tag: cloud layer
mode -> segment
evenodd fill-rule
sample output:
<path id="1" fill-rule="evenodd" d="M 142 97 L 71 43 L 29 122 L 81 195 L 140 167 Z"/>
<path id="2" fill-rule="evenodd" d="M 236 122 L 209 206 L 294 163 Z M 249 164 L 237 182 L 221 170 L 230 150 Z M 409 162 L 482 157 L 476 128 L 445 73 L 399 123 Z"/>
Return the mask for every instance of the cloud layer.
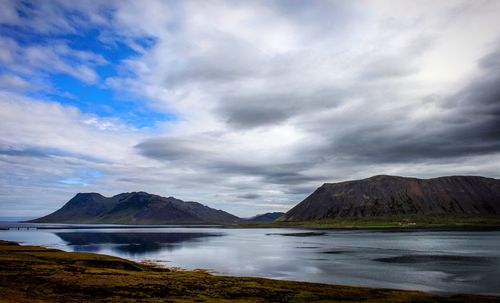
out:
<path id="1" fill-rule="evenodd" d="M 500 30 L 497 25 L 500 9 L 499 1 L 317 1 L 306 4 L 300 1 L 150 1 L 33 2 L 3 1 L 0 17 L 2 36 L 0 40 L 0 169 L 0 209 L 10 215 L 42 214 L 56 209 L 78 191 L 96 191 L 110 195 L 124 191 L 143 190 L 187 200 L 194 200 L 244 216 L 270 211 L 284 211 L 296 204 L 321 183 L 386 174 L 426 177 L 454 174 L 473 174 L 500 178 Z M 86 86 L 110 90 L 117 96 L 134 97 L 133 112 L 152 112 L 176 117 L 165 121 L 150 115 L 152 128 L 132 125 L 119 116 L 103 116 L 80 106 L 82 91 L 66 87 L 62 92 L 54 80 L 56 75 L 67 75 Z M 80 32 L 92 32 L 92 47 L 82 46 Z M 110 50 L 124 47 L 131 50 L 114 59 Z M 87 99 L 96 109 L 102 107 L 102 99 Z M 70 105 L 64 102 L 64 98 L 76 98 Z"/>

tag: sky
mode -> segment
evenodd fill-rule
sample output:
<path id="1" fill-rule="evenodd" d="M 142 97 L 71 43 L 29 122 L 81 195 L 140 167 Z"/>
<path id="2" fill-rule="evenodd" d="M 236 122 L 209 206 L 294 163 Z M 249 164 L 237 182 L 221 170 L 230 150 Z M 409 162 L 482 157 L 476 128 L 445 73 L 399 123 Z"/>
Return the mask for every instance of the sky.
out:
<path id="1" fill-rule="evenodd" d="M 500 1 L 404 1 L 325 1 L 274 0 L 209 1 L 100 0 L 82 1 L 26 1 L 0 0 L 0 216 L 39 216 L 54 211 L 79 192 L 98 192 L 108 197 L 123 192 L 142 191 L 194 201 L 244 217 L 271 211 L 287 211 L 324 183 L 363 178 L 383 174 L 428 178 L 446 175 L 478 175 L 500 178 Z"/>

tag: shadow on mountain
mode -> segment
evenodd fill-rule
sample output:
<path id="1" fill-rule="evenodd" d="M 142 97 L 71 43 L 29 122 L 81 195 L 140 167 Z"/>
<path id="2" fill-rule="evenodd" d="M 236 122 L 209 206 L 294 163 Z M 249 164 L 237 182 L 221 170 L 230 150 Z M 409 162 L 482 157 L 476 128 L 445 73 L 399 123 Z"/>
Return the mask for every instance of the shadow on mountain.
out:
<path id="1" fill-rule="evenodd" d="M 189 242 L 206 240 L 210 237 L 222 236 L 224 234 L 212 233 L 193 233 L 187 232 L 151 233 L 139 233 L 89 232 L 60 232 L 55 234 L 64 241 L 76 251 L 83 251 L 96 252 L 108 248 L 120 254 L 139 255 L 166 250 L 171 251 L 182 247 L 182 243 Z"/>

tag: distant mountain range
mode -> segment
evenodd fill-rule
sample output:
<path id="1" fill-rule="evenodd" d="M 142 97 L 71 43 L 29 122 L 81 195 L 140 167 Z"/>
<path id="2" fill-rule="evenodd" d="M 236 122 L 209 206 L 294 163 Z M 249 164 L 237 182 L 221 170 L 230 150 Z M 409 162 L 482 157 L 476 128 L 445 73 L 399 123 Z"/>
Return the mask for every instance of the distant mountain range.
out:
<path id="1" fill-rule="evenodd" d="M 393 176 L 380 175 L 361 180 L 323 184 L 304 200 L 285 214 L 282 220 L 289 221 L 307 221 L 325 219 L 353 217 L 387 217 L 395 215 L 469 215 L 500 214 L 500 180 L 475 176 L 454 176 L 425 179 L 409 178 Z"/>
<path id="2" fill-rule="evenodd" d="M 187 202 L 171 197 L 167 198 L 143 192 L 124 193 L 108 198 L 96 193 L 79 193 L 60 209 L 44 217 L 29 221 L 43 223 L 101 223 L 132 224 L 206 224 L 214 223 L 225 224 L 247 222 L 269 222 L 277 220 L 284 221 L 310 221 L 326 219 L 361 217 L 388 217 L 396 215 L 479 215 L 500 214 L 500 180 L 475 176 L 453 176 L 430 179 L 421 179 L 381 175 L 365 179 L 335 183 L 325 183 L 304 200 L 284 214 L 279 212 L 262 214 L 245 220 L 221 210 L 217 210 L 195 202 Z"/>
<path id="3" fill-rule="evenodd" d="M 142 192 L 132 192 L 119 194 L 109 198 L 103 196 L 97 193 L 79 193 L 69 201 L 60 209 L 46 216 L 30 221 L 40 223 L 105 223 L 128 224 L 164 224 L 193 223 L 197 224 L 204 223 L 232 223 L 239 222 L 241 219 L 224 211 L 211 208 L 203 205 L 197 202 L 187 202 L 171 197 L 168 198 Z"/>

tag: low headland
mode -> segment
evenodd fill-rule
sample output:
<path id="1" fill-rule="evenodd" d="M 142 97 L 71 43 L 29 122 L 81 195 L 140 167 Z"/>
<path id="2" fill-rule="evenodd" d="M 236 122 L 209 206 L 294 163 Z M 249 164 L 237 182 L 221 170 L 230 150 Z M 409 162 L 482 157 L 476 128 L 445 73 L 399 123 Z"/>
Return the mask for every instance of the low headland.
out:
<path id="1" fill-rule="evenodd" d="M 202 270 L 186 270 L 162 268 L 148 262 L 138 263 L 115 257 L 91 253 L 69 252 L 34 246 L 22 246 L 14 242 L 0 241 L 0 302 L 160 302 L 364 302 L 368 303 L 383 302 L 444 302 L 448 303 L 469 302 L 500 302 L 500 297 L 462 294 L 450 296 L 440 296 L 418 291 L 412 291 L 331 285 L 246 277 L 235 277 L 214 275 Z"/>
<path id="2" fill-rule="evenodd" d="M 226 224 L 225 227 L 251 228 L 293 228 L 316 229 L 375 229 L 380 230 L 384 229 L 391 230 L 419 230 L 423 229 L 436 230 L 500 230 L 500 215 L 495 214 L 487 215 L 419 215 L 410 214 L 406 215 L 399 215 L 375 217 L 351 217 L 322 219 L 303 221 L 292 221 L 278 220 L 270 222 L 240 222 L 236 224 Z"/>

